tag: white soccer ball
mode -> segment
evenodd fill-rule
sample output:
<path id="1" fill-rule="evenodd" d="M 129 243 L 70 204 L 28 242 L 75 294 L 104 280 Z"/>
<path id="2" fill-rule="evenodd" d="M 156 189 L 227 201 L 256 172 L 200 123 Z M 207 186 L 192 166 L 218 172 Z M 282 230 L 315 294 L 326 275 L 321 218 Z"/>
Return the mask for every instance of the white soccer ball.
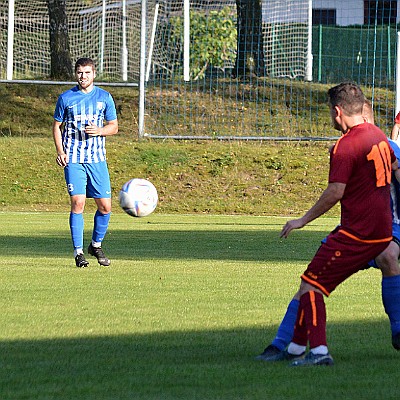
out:
<path id="1" fill-rule="evenodd" d="M 153 212 L 157 206 L 158 198 L 157 190 L 151 182 L 145 179 L 134 178 L 125 183 L 119 193 L 119 202 L 121 207 L 128 215 L 136 217 L 143 217 L 147 216 Z"/>

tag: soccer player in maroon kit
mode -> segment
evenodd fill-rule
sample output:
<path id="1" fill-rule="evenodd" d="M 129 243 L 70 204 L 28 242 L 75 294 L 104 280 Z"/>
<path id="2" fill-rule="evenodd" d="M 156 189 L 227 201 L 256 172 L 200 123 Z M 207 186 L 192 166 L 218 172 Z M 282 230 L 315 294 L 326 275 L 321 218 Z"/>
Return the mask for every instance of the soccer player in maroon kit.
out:
<path id="1" fill-rule="evenodd" d="M 295 326 L 294 336 L 286 351 L 286 358 L 292 360 L 292 366 L 323 365 L 333 365 L 333 359 L 328 351 L 326 336 L 326 313 L 324 296 L 328 296 L 338 285 L 350 276 L 361 269 L 384 250 L 392 239 L 392 220 L 390 206 L 390 191 L 391 171 L 397 169 L 397 161 L 385 135 L 379 128 L 364 121 L 362 111 L 365 100 L 363 93 L 357 85 L 350 83 L 343 83 L 332 88 L 328 92 L 332 122 L 335 129 L 340 130 L 343 135 L 337 142 L 331 152 L 328 186 L 315 204 L 303 217 L 287 222 L 280 233 L 285 239 L 293 229 L 299 229 L 325 213 L 340 201 L 341 205 L 341 224 L 328 235 L 326 242 L 322 244 L 305 271 L 301 277 L 300 294 L 300 303 Z M 309 354 L 303 357 L 308 343 L 310 348 Z"/>

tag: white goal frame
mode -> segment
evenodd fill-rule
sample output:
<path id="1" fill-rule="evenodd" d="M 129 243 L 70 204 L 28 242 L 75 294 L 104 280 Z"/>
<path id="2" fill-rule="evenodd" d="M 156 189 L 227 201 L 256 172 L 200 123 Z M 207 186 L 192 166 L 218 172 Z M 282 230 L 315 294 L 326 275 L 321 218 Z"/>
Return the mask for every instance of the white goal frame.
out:
<path id="1" fill-rule="evenodd" d="M 102 0 L 102 7 L 97 6 L 81 12 L 81 14 L 100 11 L 102 16 L 101 35 L 101 48 L 97 62 L 100 75 L 103 71 L 104 63 L 105 24 L 106 14 L 110 9 L 122 8 L 122 43 L 120 56 L 121 72 L 119 82 L 109 82 L 105 81 L 97 82 L 98 86 L 130 86 L 139 88 L 138 121 L 138 133 L 140 138 L 145 137 L 145 94 L 146 84 L 149 80 L 156 32 L 158 23 L 158 3 L 164 0 L 152 0 L 149 7 L 150 1 L 146 0 Z M 129 51 L 127 41 L 127 5 L 140 5 L 140 45 L 139 72 L 136 81 L 128 80 L 128 59 Z M 67 84 L 75 82 L 55 82 L 46 80 L 24 79 L 14 79 L 14 40 L 15 4 L 17 0 L 8 0 L 7 56 L 6 79 L 0 82 L 15 83 Z M 182 0 L 182 12 L 184 24 L 182 69 L 184 82 L 190 82 L 190 12 L 191 4 L 190 0 Z M 308 33 L 306 66 L 304 80 L 312 81 L 312 20 L 312 0 L 308 0 Z M 155 4 L 155 10 L 149 10 Z M 225 1 L 217 1 L 219 5 Z M 235 4 L 233 0 L 229 2 Z"/>

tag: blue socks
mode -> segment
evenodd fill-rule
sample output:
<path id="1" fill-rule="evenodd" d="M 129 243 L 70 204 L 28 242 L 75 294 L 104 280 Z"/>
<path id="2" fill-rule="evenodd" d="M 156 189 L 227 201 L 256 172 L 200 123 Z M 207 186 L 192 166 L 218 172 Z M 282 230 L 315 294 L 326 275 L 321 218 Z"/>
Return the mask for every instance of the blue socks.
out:
<path id="1" fill-rule="evenodd" d="M 71 212 L 70 215 L 69 221 L 72 240 L 75 255 L 78 253 L 83 252 L 83 245 L 84 237 L 83 239 L 84 229 L 84 219 L 83 214 L 76 214 Z M 101 244 L 107 231 L 111 213 L 106 214 L 102 214 L 97 210 L 94 217 L 94 226 L 93 230 L 92 241 Z"/>
<path id="2" fill-rule="evenodd" d="M 400 275 L 396 276 L 384 277 L 382 279 L 382 299 L 386 314 L 388 315 L 390 322 L 392 337 L 400 332 Z"/>
<path id="3" fill-rule="evenodd" d="M 83 239 L 84 221 L 83 214 L 76 214 L 71 212 L 70 215 L 69 221 L 72 240 L 74 251 L 80 250 L 80 252 L 82 252 L 83 246 Z"/>
<path id="4" fill-rule="evenodd" d="M 288 306 L 286 313 L 278 329 L 276 336 L 272 342 L 272 344 L 280 350 L 284 350 L 288 345 L 291 341 L 293 336 L 295 323 L 296 322 L 297 314 L 300 302 L 299 300 L 292 299 Z"/>
<path id="5" fill-rule="evenodd" d="M 94 226 L 92 238 L 92 242 L 98 243 L 102 242 L 107 231 L 111 213 L 105 214 L 100 213 L 97 209 L 94 218 Z"/>

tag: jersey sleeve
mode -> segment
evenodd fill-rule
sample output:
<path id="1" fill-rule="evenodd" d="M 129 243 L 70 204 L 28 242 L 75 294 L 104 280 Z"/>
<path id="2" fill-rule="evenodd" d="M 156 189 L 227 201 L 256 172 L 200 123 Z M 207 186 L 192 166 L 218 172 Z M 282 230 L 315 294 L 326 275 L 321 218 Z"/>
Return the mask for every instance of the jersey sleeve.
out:
<path id="1" fill-rule="evenodd" d="M 115 103 L 111 95 L 112 94 L 108 94 L 106 105 L 105 115 L 104 116 L 106 121 L 112 121 L 117 119 L 117 115 L 116 110 Z"/>
<path id="2" fill-rule="evenodd" d="M 65 107 L 64 106 L 64 102 L 62 96 L 59 96 L 59 97 L 56 104 L 54 115 L 54 119 L 59 122 L 63 122 L 64 120 L 64 111 Z"/>

